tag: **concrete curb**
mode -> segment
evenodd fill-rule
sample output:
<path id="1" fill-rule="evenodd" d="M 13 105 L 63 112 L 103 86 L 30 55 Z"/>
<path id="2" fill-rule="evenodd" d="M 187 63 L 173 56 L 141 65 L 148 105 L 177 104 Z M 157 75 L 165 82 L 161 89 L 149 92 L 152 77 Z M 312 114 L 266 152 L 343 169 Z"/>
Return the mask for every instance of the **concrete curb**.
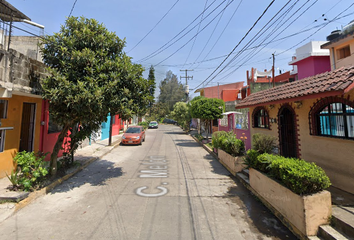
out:
<path id="1" fill-rule="evenodd" d="M 109 153 L 114 149 L 120 145 L 121 141 L 122 140 L 119 140 L 112 144 L 111 149 L 101 155 L 102 156 L 93 157 L 86 161 L 79 167 L 72 172 L 58 179 L 52 183 L 45 187 L 37 191 L 33 192 L 31 192 L 28 196 L 28 197 L 16 204 L 15 208 L 11 215 L 9 215 L 9 217 L 13 215 L 15 213 L 28 205 L 41 196 L 43 196 L 52 191 L 55 187 L 59 185 L 73 176 L 77 173 L 81 171 L 95 161 L 103 157 Z"/>

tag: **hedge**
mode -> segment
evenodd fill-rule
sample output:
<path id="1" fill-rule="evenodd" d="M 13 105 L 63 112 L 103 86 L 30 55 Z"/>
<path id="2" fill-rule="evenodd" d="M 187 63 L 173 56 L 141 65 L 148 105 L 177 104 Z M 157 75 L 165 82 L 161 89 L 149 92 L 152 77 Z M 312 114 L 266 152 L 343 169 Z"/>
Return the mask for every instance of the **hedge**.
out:
<path id="1" fill-rule="evenodd" d="M 284 186 L 288 188 L 295 193 L 300 195 L 304 195 L 316 193 L 328 188 L 331 184 L 330 180 L 322 168 L 321 168 L 314 163 L 311 163 L 301 159 L 281 157 L 281 156 L 264 153 L 258 156 L 256 161 L 252 162 L 252 167 L 258 170 L 267 174 L 271 177 L 281 182 Z"/>

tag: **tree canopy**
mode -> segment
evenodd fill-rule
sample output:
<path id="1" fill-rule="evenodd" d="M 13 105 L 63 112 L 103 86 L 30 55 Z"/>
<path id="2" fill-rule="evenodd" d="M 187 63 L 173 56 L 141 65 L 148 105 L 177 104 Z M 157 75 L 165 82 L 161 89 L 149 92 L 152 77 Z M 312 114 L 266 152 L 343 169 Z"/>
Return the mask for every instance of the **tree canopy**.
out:
<path id="1" fill-rule="evenodd" d="M 51 171 L 52 175 L 56 174 L 58 152 L 68 131 L 79 125 L 83 128 L 79 131 L 71 131 L 71 141 L 79 141 L 90 135 L 92 131 L 98 129 L 102 122 L 106 120 L 108 113 L 119 113 L 127 115 L 144 107 L 149 101 L 149 83 L 142 76 L 143 69 L 141 65 L 133 64 L 130 58 L 123 51 L 125 40 L 120 39 L 116 34 L 107 30 L 104 25 L 93 19 L 69 17 L 58 33 L 50 36 L 45 36 L 42 41 L 41 48 L 44 63 L 48 65 L 50 75 L 42 81 L 43 98 L 49 100 L 50 106 L 50 112 L 54 122 L 63 127 L 51 155 Z"/>
<path id="2" fill-rule="evenodd" d="M 224 112 L 225 108 L 225 104 L 224 100 L 213 98 L 198 97 L 193 99 L 190 103 L 191 105 L 190 109 L 191 115 L 193 118 L 197 118 L 201 119 L 206 127 L 207 131 L 209 129 L 210 123 L 211 120 L 218 119 L 222 118 L 222 113 Z"/>
<path id="3" fill-rule="evenodd" d="M 168 71 L 164 80 L 160 82 L 159 89 L 160 89 L 160 93 L 158 98 L 158 102 L 165 103 L 168 107 L 170 113 L 173 109 L 174 104 L 178 102 L 185 102 L 186 100 L 186 96 L 185 92 L 183 88 L 183 84 L 179 82 L 177 76 L 170 71 Z"/>
<path id="4" fill-rule="evenodd" d="M 172 118 L 178 122 L 184 129 L 188 129 L 189 128 L 189 124 L 191 120 L 191 117 L 189 108 L 189 104 L 188 104 L 184 102 L 177 102 L 174 106 L 173 110 L 171 113 Z"/>

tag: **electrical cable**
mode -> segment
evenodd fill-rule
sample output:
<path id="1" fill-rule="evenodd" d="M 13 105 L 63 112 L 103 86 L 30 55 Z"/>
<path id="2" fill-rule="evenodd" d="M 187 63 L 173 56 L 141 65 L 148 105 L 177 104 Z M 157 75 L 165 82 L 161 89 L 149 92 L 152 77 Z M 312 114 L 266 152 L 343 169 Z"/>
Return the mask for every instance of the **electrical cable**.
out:
<path id="1" fill-rule="evenodd" d="M 173 5 L 163 16 L 155 25 L 140 41 L 133 47 L 126 53 L 128 53 L 132 51 L 134 49 L 149 35 L 157 26 L 170 12 L 180 0 L 177 0 Z"/>
<path id="2" fill-rule="evenodd" d="M 189 57 L 191 53 L 193 48 L 194 48 L 195 40 L 196 42 L 197 37 L 195 37 L 191 48 L 187 57 L 185 61 L 185 63 L 187 62 Z M 200 27 L 203 20 L 203 18 L 204 14 L 202 14 L 201 19 L 198 26 L 197 33 L 199 32 Z M 208 0 L 206 0 L 204 7 L 204 11 L 202 12 L 204 12 L 208 2 Z M 184 69 L 184 64 L 183 67 Z"/>
<path id="3" fill-rule="evenodd" d="M 189 40 L 183 45 L 173 53 L 171 54 L 167 57 L 161 61 L 157 64 L 155 65 L 157 66 L 161 63 L 173 56 L 175 54 L 184 47 L 191 41 L 201 32 L 209 26 L 222 12 L 222 11 L 220 12 L 207 24 L 198 32 Z M 224 9 L 228 7 L 234 0 L 230 0 L 232 1 L 227 5 L 224 8 Z"/>
<path id="4" fill-rule="evenodd" d="M 272 0 L 272 1 L 267 7 L 261 15 L 247 32 L 239 42 L 232 50 L 228 55 L 219 65 L 202 83 L 197 86 L 197 89 L 200 86 L 210 78 L 222 65 L 230 56 L 236 49 L 241 43 L 248 35 L 253 29 L 260 20 L 265 14 L 275 1 L 276 0 Z"/>
<path id="5" fill-rule="evenodd" d="M 77 0 L 75 0 L 75 1 L 71 9 L 70 13 L 68 17 L 70 17 L 75 7 Z"/>
<path id="6" fill-rule="evenodd" d="M 163 46 L 156 50 L 152 53 L 145 57 L 137 61 L 138 62 L 146 61 L 147 60 L 155 56 L 165 50 L 178 41 L 195 28 L 198 25 L 196 25 L 185 34 L 174 42 L 168 46 L 164 49 L 163 48 L 175 39 L 185 31 L 190 26 L 206 11 L 217 1 L 215 0 L 201 13 L 189 24 L 182 30 L 166 43 Z M 208 16 L 212 13 L 223 4 L 226 0 L 222 0 L 224 1 L 220 3 Z M 161 50 L 162 49 L 164 50 Z"/>

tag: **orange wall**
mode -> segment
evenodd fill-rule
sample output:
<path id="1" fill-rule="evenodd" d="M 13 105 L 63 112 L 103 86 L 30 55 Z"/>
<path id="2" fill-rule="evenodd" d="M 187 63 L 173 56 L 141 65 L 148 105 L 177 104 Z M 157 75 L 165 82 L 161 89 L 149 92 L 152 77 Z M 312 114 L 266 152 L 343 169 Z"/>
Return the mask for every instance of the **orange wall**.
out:
<path id="1" fill-rule="evenodd" d="M 12 155 L 13 151 L 18 151 L 20 142 L 21 127 L 22 113 L 23 104 L 24 102 L 36 104 L 35 127 L 34 140 L 34 151 L 38 151 L 39 149 L 40 123 L 42 107 L 42 98 L 34 98 L 25 96 L 13 95 L 12 98 L 6 98 L 3 100 L 8 100 L 8 106 L 7 119 L 1 119 L 1 127 L 13 127 L 13 130 L 6 130 L 5 137 L 5 141 L 4 152 L 0 153 L 0 178 L 6 176 L 4 171 L 11 173 L 12 168 L 11 168 L 13 161 Z M 10 152 L 6 150 L 10 150 Z"/>

